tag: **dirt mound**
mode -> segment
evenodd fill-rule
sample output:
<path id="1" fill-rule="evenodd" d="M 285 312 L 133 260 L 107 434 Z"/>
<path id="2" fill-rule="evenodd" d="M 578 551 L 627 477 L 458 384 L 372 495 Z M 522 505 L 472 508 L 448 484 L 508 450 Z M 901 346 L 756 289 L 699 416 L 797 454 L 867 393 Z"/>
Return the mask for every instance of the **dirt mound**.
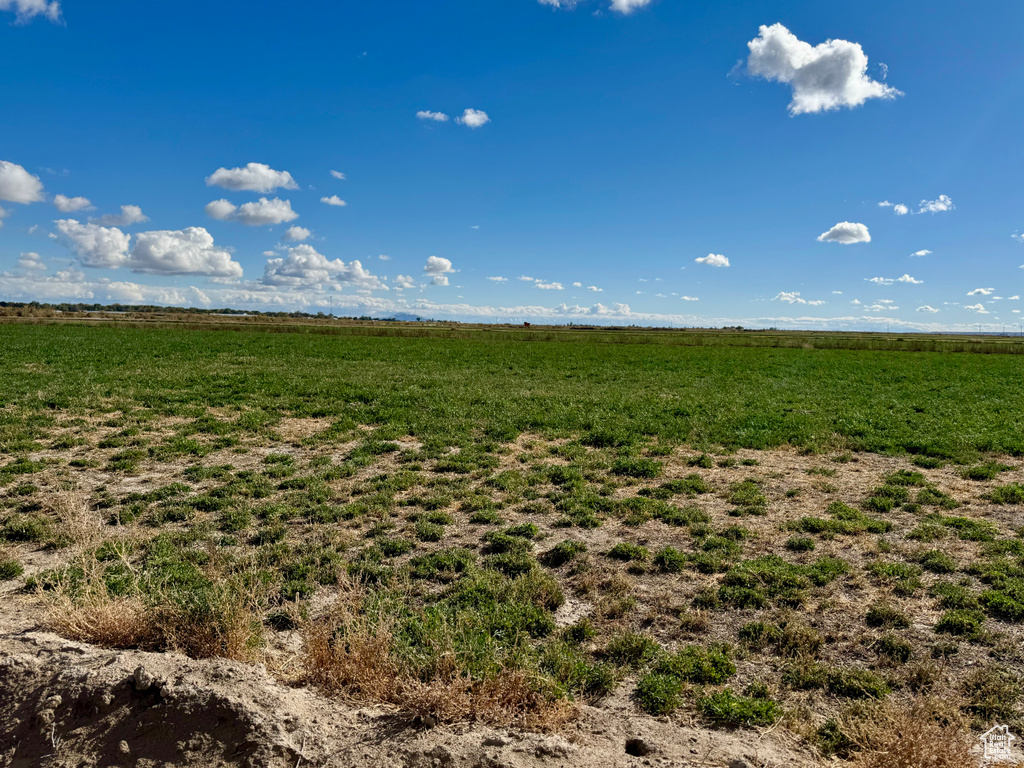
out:
<path id="1" fill-rule="evenodd" d="M 587 709 L 567 733 L 537 734 L 468 724 L 433 728 L 413 724 L 386 710 L 349 708 L 305 689 L 291 689 L 273 680 L 262 667 L 217 660 L 197 661 L 181 655 L 109 651 L 65 640 L 50 633 L 30 631 L 0 636 L 0 766 L 168 768 L 174 766 L 293 768 L 300 765 L 363 768 L 522 768 L 573 764 L 615 766 L 726 766 L 735 760 L 746 760 L 750 766 L 811 766 L 814 761 L 752 731 L 714 732 L 628 714 L 628 701 L 610 702 L 601 710 Z"/>

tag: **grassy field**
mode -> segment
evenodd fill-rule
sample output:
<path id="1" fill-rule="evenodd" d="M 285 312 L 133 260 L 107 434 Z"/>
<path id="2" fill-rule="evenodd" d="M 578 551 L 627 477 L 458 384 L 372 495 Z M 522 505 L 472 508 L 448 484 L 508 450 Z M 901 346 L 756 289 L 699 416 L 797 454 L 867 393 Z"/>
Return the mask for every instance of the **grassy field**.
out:
<path id="1" fill-rule="evenodd" d="M 923 732 L 1020 722 L 1024 564 L 1020 358 L 1012 355 L 618 344 L 580 333 L 571 341 L 397 337 L 0 324 L 0 578 L 40 597 L 48 625 L 70 637 L 102 644 L 262 661 L 279 676 L 359 700 L 395 704 L 417 717 L 555 727 L 573 718 L 576 704 L 627 693 L 637 714 L 696 717 L 712 726 L 785 726 L 824 753 L 859 759 L 885 746 L 885 734 L 867 726 L 913 710 Z"/>

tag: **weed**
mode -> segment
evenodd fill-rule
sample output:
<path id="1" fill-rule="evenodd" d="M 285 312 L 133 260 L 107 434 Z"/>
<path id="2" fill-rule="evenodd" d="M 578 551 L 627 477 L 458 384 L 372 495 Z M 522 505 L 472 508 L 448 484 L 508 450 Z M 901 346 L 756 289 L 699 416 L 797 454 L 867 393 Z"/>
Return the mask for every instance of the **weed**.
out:
<path id="1" fill-rule="evenodd" d="M 587 546 L 583 542 L 567 540 L 556 545 L 541 556 L 541 561 L 546 565 L 550 567 L 559 567 L 571 561 L 577 556 L 587 551 Z"/>
<path id="2" fill-rule="evenodd" d="M 899 664 L 906 664 L 914 655 L 913 647 L 910 642 L 894 634 L 885 634 L 877 641 L 876 646 L 878 653 L 893 662 Z"/>
<path id="3" fill-rule="evenodd" d="M 649 551 L 644 547 L 637 544 L 626 542 L 620 542 L 613 547 L 606 555 L 610 558 L 627 561 L 644 561 L 648 559 L 650 555 Z"/>
<path id="4" fill-rule="evenodd" d="M 901 629 L 910 627 L 910 619 L 905 613 L 894 606 L 886 603 L 876 603 L 868 609 L 865 620 L 868 626 L 873 627 L 881 627 L 895 629 Z"/>
<path id="5" fill-rule="evenodd" d="M 661 646 L 654 640 L 648 636 L 628 632 L 612 638 L 606 646 L 603 652 L 604 657 L 616 665 L 637 669 L 653 661 L 662 651 Z"/>
<path id="6" fill-rule="evenodd" d="M 664 572 L 673 573 L 682 571 L 686 566 L 688 559 L 686 555 L 671 547 L 665 547 L 656 554 L 654 558 L 654 565 Z"/>
<path id="7" fill-rule="evenodd" d="M 672 675 L 650 673 L 640 678 L 635 691 L 635 698 L 641 710 L 653 716 L 662 716 L 670 714 L 682 704 L 681 695 L 684 686 L 680 679 Z"/>
<path id="8" fill-rule="evenodd" d="M 782 716 L 782 708 L 772 700 L 737 695 L 727 688 L 719 692 L 698 698 L 697 705 L 702 714 L 709 719 L 719 724 L 731 727 L 766 727 L 775 723 Z"/>
<path id="9" fill-rule="evenodd" d="M 613 463 L 611 470 L 613 474 L 626 476 L 636 478 L 654 478 L 659 476 L 663 470 L 663 463 L 655 460 L 642 458 L 620 458 Z"/>
<path id="10" fill-rule="evenodd" d="M 976 638 L 980 636 L 985 617 L 981 611 L 969 609 L 954 609 L 945 611 L 934 627 L 936 632 L 971 638 Z"/>

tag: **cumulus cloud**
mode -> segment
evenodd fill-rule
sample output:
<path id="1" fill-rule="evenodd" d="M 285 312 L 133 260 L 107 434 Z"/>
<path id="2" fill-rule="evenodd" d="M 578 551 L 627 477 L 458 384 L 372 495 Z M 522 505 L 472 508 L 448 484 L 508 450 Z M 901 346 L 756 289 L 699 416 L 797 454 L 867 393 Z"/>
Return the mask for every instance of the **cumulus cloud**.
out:
<path id="1" fill-rule="evenodd" d="M 1015 233 L 1011 235 L 1011 238 L 1023 243 L 1024 243 L 1024 234 L 1016 233 Z"/>
<path id="2" fill-rule="evenodd" d="M 383 254 L 379 254 L 381 255 L 378 255 L 378 259 L 382 261 L 390 261 L 391 257 L 387 255 Z"/>
<path id="3" fill-rule="evenodd" d="M 9 215 L 9 214 L 6 210 L 1 207 L 0 208 L 0 228 L 4 227 L 3 226 L 3 219 Z"/>
<path id="4" fill-rule="evenodd" d="M 501 283 L 508 282 L 508 279 L 506 277 L 498 276 L 490 276 L 485 278 L 488 280 L 497 283 Z"/>
<path id="5" fill-rule="evenodd" d="M 975 312 L 978 314 L 990 314 L 983 304 L 979 303 L 974 305 L 966 305 L 964 309 Z"/>
<path id="6" fill-rule="evenodd" d="M 893 208 L 895 213 L 900 216 L 906 215 L 910 212 L 908 207 L 904 204 L 895 204 L 888 201 L 883 201 L 878 204 L 881 207 L 889 207 Z"/>
<path id="7" fill-rule="evenodd" d="M 933 314 L 939 312 L 939 310 L 929 305 L 923 305 L 916 309 L 917 312 L 921 312 Z"/>
<path id="8" fill-rule="evenodd" d="M 44 271 L 48 268 L 42 262 L 40 255 L 34 252 L 22 252 L 19 257 L 18 264 L 19 268 L 29 271 Z"/>
<path id="9" fill-rule="evenodd" d="M 60 21 L 61 13 L 59 0 L 0 0 L 0 11 L 14 11 L 17 15 L 17 22 L 26 23 L 37 16 L 42 16 L 55 23 Z"/>
<path id="10" fill-rule="evenodd" d="M 699 257 L 695 259 L 695 262 L 714 267 L 729 267 L 730 265 L 729 259 L 723 255 L 710 253 L 705 257 Z"/>
<path id="11" fill-rule="evenodd" d="M 190 227 L 179 231 L 151 231 L 138 234 L 127 264 L 134 272 L 165 275 L 200 275 L 222 277 L 241 277 L 243 273 L 241 265 L 231 259 L 231 255 L 227 250 L 215 247 L 213 238 L 204 227 Z"/>
<path id="12" fill-rule="evenodd" d="M 300 287 L 312 287 L 322 285 L 339 290 L 344 286 L 352 286 L 368 290 L 385 288 L 380 279 L 364 269 L 360 261 L 354 260 L 347 264 L 339 259 L 329 260 L 309 245 L 301 244 L 288 249 L 288 256 L 269 259 L 266 265 L 262 282 L 266 285 Z"/>
<path id="13" fill-rule="evenodd" d="M 869 282 L 880 285 L 888 286 L 893 284 L 894 280 L 890 278 L 880 277 L 874 277 L 865 279 Z"/>
<path id="14" fill-rule="evenodd" d="M 43 201 L 43 185 L 39 178 L 25 170 L 22 166 L 8 161 L 0 161 L 0 200 L 22 204 L 26 204 Z"/>
<path id="15" fill-rule="evenodd" d="M 534 286 L 543 290 L 564 290 L 563 284 L 556 282 L 549 282 L 537 281 Z"/>
<path id="16" fill-rule="evenodd" d="M 333 195 L 328 197 L 326 196 L 321 198 L 320 202 L 330 206 L 339 207 L 343 207 L 347 206 L 347 202 L 342 199 L 336 195 Z"/>
<path id="17" fill-rule="evenodd" d="M 268 193 L 280 188 L 292 190 L 298 189 L 298 185 L 288 171 L 276 171 L 266 164 L 250 162 L 243 168 L 220 168 L 206 179 L 206 186 L 218 186 L 233 191 L 248 191 L 262 193 Z"/>
<path id="18" fill-rule="evenodd" d="M 932 251 L 925 249 L 923 249 L 918 251 L 911 254 L 911 257 L 924 257 L 932 254 Z"/>
<path id="19" fill-rule="evenodd" d="M 55 221 L 58 229 L 65 237 L 72 251 L 84 266 L 95 268 L 114 268 L 122 266 L 127 262 L 130 236 L 116 228 L 107 228 L 94 223 L 83 224 L 74 219 Z"/>
<path id="20" fill-rule="evenodd" d="M 747 64 L 749 75 L 787 84 L 792 87 L 792 99 L 789 105 L 790 115 L 796 115 L 859 106 L 871 98 L 891 99 L 903 94 L 896 89 L 873 80 L 866 76 L 868 60 L 860 44 L 842 40 L 833 40 L 814 46 L 800 40 L 783 25 L 778 23 L 770 26 L 762 25 L 758 37 L 748 43 L 750 54 Z"/>
<path id="21" fill-rule="evenodd" d="M 288 228 L 282 236 L 281 240 L 287 242 L 300 242 L 309 238 L 312 233 L 309 229 L 297 225 Z"/>
<path id="22" fill-rule="evenodd" d="M 423 270 L 425 274 L 432 276 L 431 283 L 436 286 L 449 286 L 449 281 L 447 274 L 455 272 L 452 266 L 451 261 L 445 258 L 434 256 L 429 256 Z"/>
<path id="23" fill-rule="evenodd" d="M 410 289 L 415 287 L 415 282 L 414 277 L 400 274 L 395 277 L 395 287 L 400 290 L 405 289 Z"/>
<path id="24" fill-rule="evenodd" d="M 977 288 L 970 291 L 965 295 L 970 296 L 975 296 L 977 295 L 988 296 L 994 293 L 995 288 Z"/>
<path id="25" fill-rule="evenodd" d="M 526 282 L 536 282 L 535 278 L 529 276 L 523 275 L 522 275 L 518 277 L 518 280 Z"/>
<path id="26" fill-rule="evenodd" d="M 427 110 L 421 110 L 416 113 L 416 117 L 421 120 L 440 122 L 446 122 L 450 119 L 447 114 L 440 112 L 435 112 Z"/>
<path id="27" fill-rule="evenodd" d="M 908 274 L 905 274 L 897 279 L 897 282 L 905 283 L 910 284 L 921 284 L 925 281 L 919 280 L 914 278 Z"/>
<path id="28" fill-rule="evenodd" d="M 775 301 L 779 301 L 791 304 L 815 306 L 819 306 L 827 303 L 823 300 L 807 300 L 801 297 L 800 292 L 781 292 L 772 299 Z"/>
<path id="29" fill-rule="evenodd" d="M 331 170 L 330 173 L 333 178 L 340 180 L 346 180 L 347 178 L 346 174 L 335 170 Z"/>
<path id="30" fill-rule="evenodd" d="M 121 214 L 107 214 L 91 222 L 101 226 L 124 227 L 148 221 L 149 217 L 144 215 L 140 207 L 135 205 L 121 205 Z"/>
<path id="31" fill-rule="evenodd" d="M 930 213 L 947 212 L 955 209 L 955 205 L 951 199 L 946 195 L 940 195 L 938 199 L 930 201 L 926 200 L 921 201 L 919 209 L 916 213 Z"/>
<path id="32" fill-rule="evenodd" d="M 93 210 L 94 208 L 89 200 L 84 197 L 68 197 L 62 194 L 57 194 L 54 198 L 54 205 L 57 210 L 62 213 L 71 213 L 86 210 Z"/>
<path id="33" fill-rule="evenodd" d="M 679 298 L 683 301 L 691 302 L 698 301 L 699 301 L 699 298 L 686 295 L 684 295 Z"/>
<path id="34" fill-rule="evenodd" d="M 840 222 L 817 238 L 819 242 L 833 242 L 844 244 L 866 243 L 871 241 L 871 237 L 868 229 L 864 224 L 848 222 Z"/>
<path id="35" fill-rule="evenodd" d="M 439 274 L 452 273 L 455 271 L 452 266 L 452 262 L 448 259 L 435 256 L 429 256 L 424 267 L 424 273 L 432 275 Z"/>
<path id="36" fill-rule="evenodd" d="M 587 291 L 596 292 L 603 292 L 603 289 L 596 286 L 591 285 L 586 288 Z"/>
<path id="37" fill-rule="evenodd" d="M 250 202 L 237 207 L 229 201 L 224 199 L 211 202 L 205 208 L 207 215 L 216 220 L 227 221 L 234 221 L 249 226 L 274 225 L 292 221 L 298 218 L 298 214 L 292 210 L 290 200 L 260 198 L 259 202 Z"/>
<path id="38" fill-rule="evenodd" d="M 456 122 L 474 129 L 479 128 L 492 121 L 485 111 L 467 108 L 461 117 L 456 118 Z"/>

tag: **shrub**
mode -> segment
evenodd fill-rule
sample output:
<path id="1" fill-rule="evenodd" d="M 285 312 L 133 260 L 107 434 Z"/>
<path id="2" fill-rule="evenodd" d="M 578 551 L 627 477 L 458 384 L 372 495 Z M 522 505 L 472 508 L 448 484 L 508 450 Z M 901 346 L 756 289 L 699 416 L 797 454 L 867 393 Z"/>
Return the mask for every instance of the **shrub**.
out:
<path id="1" fill-rule="evenodd" d="M 7 581 L 21 576 L 24 570 L 20 562 L 14 559 L 0 558 L 0 581 Z"/>
<path id="2" fill-rule="evenodd" d="M 908 616 L 904 612 L 893 606 L 886 603 L 876 603 L 869 608 L 866 617 L 866 622 L 869 627 L 881 627 L 897 629 L 906 628 L 910 627 L 910 621 Z"/>
<path id="3" fill-rule="evenodd" d="M 1003 505 L 1019 505 L 1024 504 L 1024 485 L 1017 483 L 1010 484 L 998 487 L 988 494 L 988 499 L 996 504 Z"/>
<path id="4" fill-rule="evenodd" d="M 871 496 L 863 502 L 863 506 L 868 510 L 885 513 L 900 505 L 909 501 L 909 493 L 906 486 L 886 484 L 874 490 Z"/>
<path id="5" fill-rule="evenodd" d="M 422 519 L 418 519 L 415 525 L 415 533 L 418 539 L 425 542 L 435 542 L 439 541 L 443 538 L 445 531 L 444 526 Z"/>
<path id="6" fill-rule="evenodd" d="M 541 561 L 546 565 L 550 567 L 558 567 L 573 560 L 576 556 L 587 551 L 587 547 L 585 543 L 577 541 L 566 540 L 558 544 L 554 547 L 546 552 L 541 557 Z"/>
<path id="7" fill-rule="evenodd" d="M 713 459 L 708 454 L 701 454 L 697 456 L 691 457 L 687 460 L 688 466 L 693 466 L 706 469 L 711 469 L 714 465 Z"/>
<path id="8" fill-rule="evenodd" d="M 597 630 L 589 619 L 583 618 L 574 624 L 567 627 L 562 631 L 561 638 L 567 642 L 579 644 L 593 639 L 597 634 Z"/>
<path id="9" fill-rule="evenodd" d="M 643 458 L 620 458 L 613 463 L 611 470 L 613 474 L 637 478 L 654 478 L 659 476 L 663 470 L 663 463 L 655 460 Z"/>
<path id="10" fill-rule="evenodd" d="M 439 550 L 430 554 L 414 558 L 409 561 L 409 572 L 412 577 L 420 579 L 450 580 L 458 574 L 462 574 L 470 571 L 475 561 L 475 555 L 465 548 Z"/>
<path id="11" fill-rule="evenodd" d="M 931 595 L 939 598 L 940 607 L 944 609 L 977 609 L 979 605 L 978 597 L 968 587 L 948 582 L 941 582 L 932 586 L 930 590 Z"/>
<path id="12" fill-rule="evenodd" d="M 719 684 L 724 682 L 735 673 L 736 668 L 725 649 L 714 646 L 705 649 L 699 646 L 688 645 L 671 655 L 664 656 L 658 660 L 652 670 L 655 674 L 673 676 L 684 681 L 701 684 Z"/>
<path id="13" fill-rule="evenodd" d="M 955 609 L 946 611 L 935 625 L 935 632 L 975 638 L 981 633 L 985 616 L 981 611 L 967 609 Z"/>
<path id="14" fill-rule="evenodd" d="M 665 547 L 656 554 L 654 558 L 654 564 L 661 570 L 665 572 L 679 572 L 683 570 L 687 563 L 687 556 L 672 547 Z"/>
<path id="15" fill-rule="evenodd" d="M 982 464 L 961 469 L 959 475 L 965 479 L 980 481 L 986 481 L 994 479 L 999 473 L 1013 469 L 1010 466 L 996 462 L 987 462 Z"/>
<path id="16" fill-rule="evenodd" d="M 653 716 L 660 716 L 669 714 L 680 706 L 683 682 L 677 677 L 670 675 L 650 673 L 642 677 L 638 683 L 635 692 L 635 696 L 639 707 L 645 712 Z"/>
<path id="17" fill-rule="evenodd" d="M 484 568 L 498 571 L 509 577 L 521 576 L 530 573 L 537 568 L 537 562 L 529 553 L 516 551 L 510 551 L 491 555 L 484 558 Z"/>
<path id="18" fill-rule="evenodd" d="M 50 536 L 50 523 L 46 518 L 19 514 L 14 514 L 7 519 L 0 530 L 0 538 L 10 542 L 43 542 Z"/>
<path id="19" fill-rule="evenodd" d="M 713 722 L 732 727 L 746 726 L 751 727 L 764 727 L 772 725 L 781 717 L 782 709 L 777 703 L 769 699 L 738 696 L 727 688 L 717 693 L 699 698 L 697 704 L 702 714 Z"/>
<path id="20" fill-rule="evenodd" d="M 606 555 L 611 558 L 626 561 L 642 561 L 648 559 L 649 555 L 649 551 L 644 547 L 635 543 L 621 542 L 612 547 Z"/>
<path id="21" fill-rule="evenodd" d="M 690 496 L 709 493 L 714 489 L 698 474 L 692 473 L 683 478 L 669 481 L 665 483 L 660 487 L 674 494 L 684 494 Z"/>
<path id="22" fill-rule="evenodd" d="M 951 556 L 937 549 L 933 549 L 921 554 L 917 559 L 924 569 L 936 573 L 951 573 L 957 571 L 957 563 Z"/>
<path id="23" fill-rule="evenodd" d="M 787 540 L 785 545 L 788 550 L 797 552 L 812 551 L 815 549 L 815 544 L 814 540 L 808 537 L 802 537 L 794 536 Z"/>
<path id="24" fill-rule="evenodd" d="M 894 634 L 887 634 L 878 640 L 876 647 L 880 655 L 884 656 L 894 662 L 901 664 L 908 662 L 914 656 L 913 647 L 908 641 Z"/>
<path id="25" fill-rule="evenodd" d="M 604 650 L 604 657 L 615 664 L 636 669 L 641 667 L 652 661 L 662 650 L 660 645 L 649 636 L 628 632 L 611 639 Z"/>
<path id="26" fill-rule="evenodd" d="M 782 632 L 776 625 L 760 621 L 755 621 L 742 625 L 738 632 L 738 638 L 742 644 L 749 648 L 759 650 L 778 642 Z"/>

